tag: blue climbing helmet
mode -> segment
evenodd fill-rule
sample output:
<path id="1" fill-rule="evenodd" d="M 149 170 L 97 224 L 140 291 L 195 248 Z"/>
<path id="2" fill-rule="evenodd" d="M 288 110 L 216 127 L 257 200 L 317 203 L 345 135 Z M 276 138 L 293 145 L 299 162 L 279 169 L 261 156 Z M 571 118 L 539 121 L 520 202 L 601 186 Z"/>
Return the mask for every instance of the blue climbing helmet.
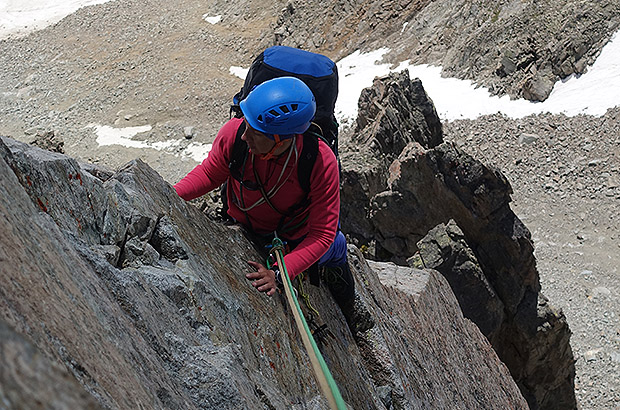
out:
<path id="1" fill-rule="evenodd" d="M 295 134 L 302 134 L 309 128 L 316 111 L 315 97 L 309 87 L 300 79 L 293 77 L 279 77 L 264 82 L 255 87 L 244 100 L 239 103 L 240 108 L 248 124 L 253 128 L 261 132 L 272 140 L 292 138 Z"/>

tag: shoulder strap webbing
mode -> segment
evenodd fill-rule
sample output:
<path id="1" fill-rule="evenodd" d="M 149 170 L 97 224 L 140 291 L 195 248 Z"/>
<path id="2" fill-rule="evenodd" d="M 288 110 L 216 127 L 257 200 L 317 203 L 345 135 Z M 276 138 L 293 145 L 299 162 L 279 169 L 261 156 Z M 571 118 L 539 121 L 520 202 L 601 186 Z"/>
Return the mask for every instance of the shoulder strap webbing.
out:
<path id="1" fill-rule="evenodd" d="M 310 191 L 310 177 L 318 155 L 319 146 L 318 139 L 321 135 L 317 135 L 315 131 L 310 129 L 303 134 L 303 146 L 298 165 L 298 178 L 300 185 L 304 192 L 309 193 Z"/>
<path id="2" fill-rule="evenodd" d="M 292 218 L 290 222 L 294 221 L 308 205 L 309 201 L 308 195 L 310 191 L 310 176 L 315 162 L 318 155 L 318 138 L 321 138 L 320 129 L 317 125 L 316 129 L 311 127 L 303 136 L 303 147 L 299 158 L 297 167 L 298 179 L 300 185 L 306 196 L 299 202 L 286 211 L 282 212 L 274 207 L 266 196 L 266 194 L 261 186 L 261 193 L 267 202 L 274 210 L 282 215 L 278 230 L 288 228 L 284 222 L 286 217 Z M 232 150 L 229 166 L 231 176 L 238 181 L 242 181 L 244 165 L 248 157 L 248 147 L 246 142 L 241 139 L 246 126 L 244 121 L 237 130 Z"/>
<path id="3" fill-rule="evenodd" d="M 229 165 L 229 169 L 232 177 L 240 181 L 244 177 L 241 173 L 241 168 L 247 158 L 248 154 L 248 147 L 246 142 L 241 139 L 241 137 L 245 131 L 245 122 L 242 122 L 238 128 L 236 134 L 235 140 L 233 146 Z"/>

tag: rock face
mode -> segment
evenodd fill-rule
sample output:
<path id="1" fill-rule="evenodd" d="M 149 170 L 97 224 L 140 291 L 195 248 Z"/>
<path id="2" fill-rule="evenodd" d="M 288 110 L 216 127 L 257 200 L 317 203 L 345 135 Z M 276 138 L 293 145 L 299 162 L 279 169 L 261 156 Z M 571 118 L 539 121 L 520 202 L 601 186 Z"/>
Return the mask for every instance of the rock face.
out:
<path id="1" fill-rule="evenodd" d="M 506 2 L 451 0 L 438 2 L 426 0 L 409 1 L 399 0 L 384 1 L 352 0 L 335 3 L 327 8 L 317 0 L 313 0 L 302 4 L 289 5 L 282 13 L 271 36 L 277 43 L 340 53 L 339 58 L 358 49 L 371 50 L 390 45 L 389 61 L 395 63 L 409 59 L 421 63 L 433 63 L 443 66 L 445 74 L 478 81 L 495 93 L 527 98 L 533 101 L 542 101 L 547 98 L 555 82 L 574 74 L 581 75 L 594 60 L 602 47 L 620 27 L 620 4 L 614 0 L 504 1 Z M 316 11 L 324 9 L 324 13 L 316 16 Z M 309 14 L 315 15 L 313 19 L 306 19 Z"/>
<path id="2" fill-rule="evenodd" d="M 169 184 L 144 163 L 136 160 L 116 172 L 81 164 L 71 158 L 3 138 L 0 142 L 0 343 L 2 354 L 0 401 L 13 408 L 58 394 L 58 408 L 221 408 L 325 408 L 326 402 L 321 396 L 283 296 L 269 297 L 258 293 L 245 278 L 246 260 L 257 260 L 261 257 L 239 229 L 214 223 L 196 208 L 180 199 Z M 528 408 L 507 370 L 478 329 L 462 316 L 447 282 L 438 273 L 385 264 L 370 266 L 352 249 L 354 266 L 359 292 L 377 323 L 371 331 L 351 335 L 340 312 L 325 287 L 305 286 L 330 333 L 316 338 L 346 402 L 354 409 L 413 408 Z M 47 390 L 34 388 L 38 385 L 55 386 Z M 16 387 L 27 383 L 31 389 Z M 35 381 L 31 369 L 37 369 Z"/>
<path id="3" fill-rule="evenodd" d="M 343 164 L 341 195 L 346 206 L 341 209 L 341 220 L 345 227 L 345 232 L 365 244 L 375 238 L 373 224 L 368 217 L 368 198 L 384 190 L 389 172 L 388 165 L 397 158 L 403 149 L 410 143 L 420 140 L 432 148 L 442 142 L 441 124 L 431 100 L 427 96 L 419 80 L 409 81 L 408 72 L 393 75 L 393 81 L 375 81 L 373 87 L 363 90 L 359 100 L 360 113 L 369 113 L 358 115 L 356 127 L 350 141 L 344 135 L 340 157 Z M 384 241 L 383 246 L 390 246 Z"/>
<path id="4" fill-rule="evenodd" d="M 441 224 L 434 228 L 417 244 L 419 251 L 408 261 L 411 266 L 428 267 L 441 272 L 448 281 L 453 289 L 458 289 L 457 298 L 464 315 L 476 323 L 483 334 L 491 341 L 497 340 L 502 323 L 505 319 L 504 305 L 484 274 L 475 255 L 467 243 L 463 233 L 454 221 L 450 220 L 448 224 Z"/>
<path id="5" fill-rule="evenodd" d="M 356 340 L 367 369 L 372 369 L 371 375 L 386 408 L 408 408 L 419 409 L 442 408 L 492 408 L 499 402 L 504 403 L 502 408 L 527 408 L 526 402 L 512 391 L 511 383 L 500 380 L 485 380 L 487 374 L 492 374 L 506 370 L 503 364 L 499 364 L 494 360 L 486 364 L 484 357 L 493 356 L 492 346 L 483 338 L 468 338 L 463 346 L 463 336 L 480 332 L 472 322 L 464 318 L 446 280 L 434 270 L 421 270 L 398 266 L 391 263 L 366 262 L 360 252 L 350 248 L 351 261 L 362 296 L 371 308 L 371 314 L 380 325 L 363 334 L 358 334 Z M 442 370 L 448 362 L 459 369 L 455 372 Z M 451 387 L 457 385 L 471 393 L 465 395 Z M 421 364 L 431 357 L 435 359 L 429 368 Z M 431 382 L 428 377 L 430 373 L 441 375 Z"/>
<path id="6" fill-rule="evenodd" d="M 25 409 L 40 408 L 44 402 L 46 408 L 63 409 L 84 409 L 93 410 L 102 408 L 97 402 L 76 380 L 66 369 L 43 354 L 24 337 L 13 330 L 4 321 L 0 319 L 0 397 L 2 401 L 2 408 L 21 408 Z"/>
<path id="7" fill-rule="evenodd" d="M 573 355 L 569 343 L 570 332 L 564 316 L 552 308 L 541 294 L 539 280 L 529 232 L 509 207 L 511 187 L 500 171 L 485 166 L 450 143 L 442 143 L 429 135 L 419 140 L 393 141 L 397 135 L 416 135 L 406 130 L 432 129 L 429 124 L 409 124 L 403 121 L 387 121 L 395 107 L 390 105 L 390 100 L 424 100 L 425 94 L 415 97 L 394 97 L 387 94 L 375 103 L 378 109 L 359 119 L 348 152 L 342 154 L 343 174 L 342 203 L 351 206 L 343 211 L 343 227 L 363 249 L 374 249 L 374 257 L 399 263 L 437 269 L 447 277 L 466 315 L 478 325 L 510 370 L 532 409 L 575 408 Z M 413 90 L 405 73 L 375 80 L 374 88 L 395 93 L 406 93 Z M 378 161 L 363 166 L 367 157 L 396 158 L 389 166 Z M 390 148 L 402 146 L 406 141 L 406 147 L 398 154 Z M 393 128 L 376 126 L 376 124 L 391 124 Z M 375 141 L 391 141 L 386 145 Z M 366 113 L 360 110 L 360 117 Z"/>
<path id="8" fill-rule="evenodd" d="M 490 279 L 496 284 L 503 279 L 486 277 L 474 254 L 465 241 L 465 236 L 452 219 L 447 225 L 441 224 L 434 228 L 418 244 L 419 252 L 411 258 L 410 265 L 435 269 L 445 276 L 456 295 L 464 315 L 478 325 L 482 333 L 486 335 L 510 369 L 530 404 L 530 408 L 553 409 L 575 408 L 573 385 L 575 368 L 572 352 L 569 344 L 570 332 L 564 315 L 548 303 L 547 298 L 539 292 L 536 296 L 527 292 L 518 306 L 508 309 L 503 301 L 505 294 L 496 293 Z M 555 379 L 547 378 L 551 374 Z"/>

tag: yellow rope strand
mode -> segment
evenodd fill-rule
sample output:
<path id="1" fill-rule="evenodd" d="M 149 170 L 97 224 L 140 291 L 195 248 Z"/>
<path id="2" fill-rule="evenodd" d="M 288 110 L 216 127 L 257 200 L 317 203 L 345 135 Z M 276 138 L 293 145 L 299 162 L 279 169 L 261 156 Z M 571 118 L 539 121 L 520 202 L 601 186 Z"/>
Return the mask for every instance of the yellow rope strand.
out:
<path id="1" fill-rule="evenodd" d="M 310 295 L 304 291 L 303 283 L 303 279 L 304 273 L 302 273 L 298 276 L 299 278 L 298 282 L 299 292 L 300 295 L 303 299 L 305 304 L 309 310 L 317 316 L 317 318 L 320 318 L 320 314 L 317 309 L 312 306 L 310 299 Z"/>

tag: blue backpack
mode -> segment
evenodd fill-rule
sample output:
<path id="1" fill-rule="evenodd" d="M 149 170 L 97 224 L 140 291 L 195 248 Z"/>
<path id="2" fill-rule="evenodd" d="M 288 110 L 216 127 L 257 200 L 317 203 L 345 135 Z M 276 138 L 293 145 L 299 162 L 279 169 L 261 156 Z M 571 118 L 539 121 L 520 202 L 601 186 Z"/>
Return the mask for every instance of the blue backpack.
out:
<path id="1" fill-rule="evenodd" d="M 239 104 L 250 92 L 254 87 L 263 82 L 280 76 L 292 76 L 300 79 L 305 82 L 313 93 L 317 104 L 316 115 L 310 128 L 304 134 L 304 143 L 298 166 L 298 179 L 303 190 L 308 193 L 310 189 L 310 177 L 318 152 L 318 138 L 322 139 L 338 158 L 338 125 L 334 113 L 335 105 L 338 93 L 338 74 L 336 64 L 330 59 L 323 55 L 285 46 L 273 46 L 265 50 L 253 61 L 242 88 L 233 98 L 233 102 L 230 113 L 239 118 L 243 116 Z M 241 138 L 245 128 L 241 126 L 238 130 L 233 149 L 229 167 L 233 176 L 240 175 L 240 169 L 245 160 L 248 153 L 247 144 Z M 280 212 L 286 215 L 290 212 Z"/>

